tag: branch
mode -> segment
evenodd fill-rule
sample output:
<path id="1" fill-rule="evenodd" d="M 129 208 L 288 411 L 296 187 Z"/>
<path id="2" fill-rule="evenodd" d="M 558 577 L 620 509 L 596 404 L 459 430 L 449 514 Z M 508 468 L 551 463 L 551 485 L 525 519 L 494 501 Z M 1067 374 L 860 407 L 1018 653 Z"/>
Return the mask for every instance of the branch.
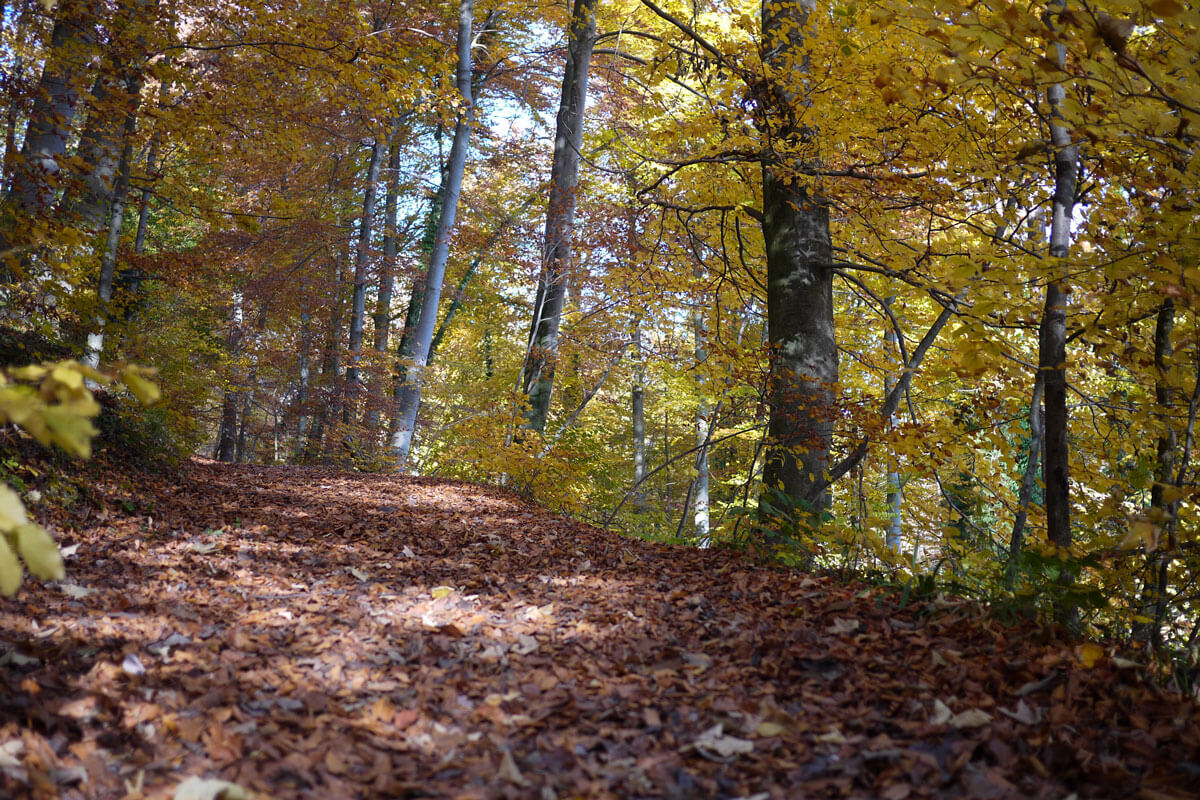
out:
<path id="1" fill-rule="evenodd" d="M 905 365 L 902 376 L 886 397 L 879 415 L 884 419 L 890 419 L 894 414 L 911 381 L 913 374 L 919 367 L 925 355 L 945 325 L 955 313 L 957 304 L 965 298 L 965 289 L 956 295 L 953 302 L 945 306 L 939 316 L 924 336 L 914 352 L 910 361 Z M 818 496 L 834 482 L 856 467 L 866 455 L 871 440 L 870 436 L 864 436 L 851 453 L 829 471 L 828 475 L 815 483 L 810 491 L 809 502 Z"/>

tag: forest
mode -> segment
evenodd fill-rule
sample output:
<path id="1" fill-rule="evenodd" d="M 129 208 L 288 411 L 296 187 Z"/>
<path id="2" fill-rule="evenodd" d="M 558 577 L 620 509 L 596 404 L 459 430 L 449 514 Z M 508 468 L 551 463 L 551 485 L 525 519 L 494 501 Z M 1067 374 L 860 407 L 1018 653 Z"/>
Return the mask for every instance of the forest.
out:
<path id="1" fill-rule="evenodd" d="M 1192 696 L 1200 685 L 1200 477 L 1195 450 L 1200 396 L 1200 156 L 1200 6 L 1180 0 L 916 0 L 335 0 L 5 0 L 0 6 L 0 93 L 4 100 L 0 251 L 0 590 L 10 596 L 89 568 L 65 543 L 91 529 L 66 509 L 74 498 L 105 496 L 154 535 L 156 503 L 205 530 L 188 553 L 247 553 L 213 538 L 243 519 L 214 499 L 216 517 L 183 502 L 180 485 L 218 496 L 294 476 L 348 488 L 329 508 L 394 484 L 523 503 L 568 526 L 590 525 L 715 565 L 740 557 L 802 580 L 860 581 L 911 602 L 976 603 L 997 619 L 1041 626 L 1059 643 L 1090 640 L 1074 659 L 1092 669 L 1106 646 L 1138 655 L 1162 686 Z M 511 797 L 530 789 L 508 749 L 500 751 Z M 675 774 L 677 796 L 736 796 L 717 779 L 692 793 Z M 720 731 L 700 751 L 735 759 Z M 258 494 L 233 502 L 281 514 Z M 347 562 L 360 583 L 378 565 Z M 38 626 L 28 608 L 12 624 Z"/>

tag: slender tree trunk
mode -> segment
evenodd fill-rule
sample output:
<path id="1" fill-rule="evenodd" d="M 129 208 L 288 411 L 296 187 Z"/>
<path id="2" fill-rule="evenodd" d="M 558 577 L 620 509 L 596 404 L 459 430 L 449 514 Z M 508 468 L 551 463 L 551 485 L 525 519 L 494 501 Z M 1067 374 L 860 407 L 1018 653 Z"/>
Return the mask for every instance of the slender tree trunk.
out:
<path id="1" fill-rule="evenodd" d="M 832 298 L 833 263 L 828 203 L 806 184 L 794 168 L 796 159 L 816 160 L 817 132 L 796 122 L 798 108 L 806 102 L 805 87 L 795 85 L 810 72 L 804 39 L 815 4 L 783 5 L 767 2 L 762 5 L 764 59 L 775 107 L 765 109 L 762 121 L 768 152 L 798 140 L 806 151 L 768 155 L 763 165 L 763 229 L 767 260 L 767 312 L 771 359 L 769 434 L 772 442 L 764 472 L 764 485 L 779 490 L 815 518 L 830 502 L 824 476 L 829 467 L 838 365 Z"/>
<path id="2" fill-rule="evenodd" d="M 529 195 L 518 208 L 511 212 L 497 225 L 488 238 L 480 247 L 459 282 L 443 320 L 438 327 L 431 343 L 429 361 L 432 362 L 439 346 L 466 297 L 466 290 L 484 259 L 489 253 L 493 246 L 501 240 L 509 227 L 523 211 L 532 205 L 538 195 Z"/>
<path id="3" fill-rule="evenodd" d="M 471 64 L 473 0 L 460 0 L 457 40 L 458 65 L 456 82 L 464 104 L 456 125 L 449 158 L 444 204 L 440 215 L 436 239 L 430 262 L 421 309 L 413 336 L 413 351 L 412 364 L 406 371 L 396 413 L 396 430 L 391 443 L 392 456 L 398 470 L 406 469 L 417 417 L 425 368 L 436 321 L 460 190 L 467 160 L 471 125 L 474 114 L 471 75 Z"/>
<path id="4" fill-rule="evenodd" d="M 1065 90 L 1061 84 L 1054 84 L 1047 90 L 1051 112 L 1050 137 L 1054 152 L 1054 185 L 1049 254 L 1054 263 L 1051 280 L 1046 289 L 1045 305 L 1039 333 L 1039 370 L 1044 376 L 1044 415 L 1045 437 L 1043 464 L 1048 540 L 1060 548 L 1069 548 L 1072 541 L 1070 521 L 1069 459 L 1066 363 L 1066 343 L 1067 269 L 1064 262 L 1069 255 L 1071 240 L 1071 220 L 1076 192 L 1079 146 L 1073 143 L 1062 114 Z M 1070 629 L 1077 624 L 1077 610 L 1064 604 L 1058 610 L 1058 616 Z M 1065 46 L 1056 43 L 1051 45 L 1055 63 L 1065 70 Z M 1063 572 L 1062 583 L 1069 583 L 1069 575 Z M 1065 10 L 1065 0 L 1053 4 Z"/>
<path id="5" fill-rule="evenodd" d="M 325 348 L 322 356 L 320 386 L 322 397 L 305 449 L 305 457 L 309 460 L 319 458 L 325 451 L 327 429 L 331 420 L 336 418 L 334 403 L 342 394 L 338 383 L 340 362 L 343 316 L 343 287 L 345 283 L 345 260 L 339 246 L 335 251 L 331 268 L 331 282 L 329 290 L 329 312 L 325 333 Z"/>
<path id="6" fill-rule="evenodd" d="M 87 335 L 85 362 L 98 368 L 103 350 L 105 331 L 111 310 L 115 269 L 129 191 L 133 141 L 136 128 L 136 112 L 131 108 L 126 112 L 122 135 L 123 141 L 122 151 L 118 162 L 116 183 L 112 190 L 109 214 L 108 232 L 101 252 L 100 267 L 97 289 L 97 304 L 96 329 Z M 130 78 L 127 87 L 130 97 L 135 97 L 140 90 L 141 78 Z"/>
<path id="7" fill-rule="evenodd" d="M 888 526 L 885 539 L 886 546 L 896 554 L 902 549 L 902 491 L 898 457 L 894 451 L 888 453 L 888 463 L 886 477 L 886 502 L 888 514 Z M 897 334 L 893 328 L 889 327 L 885 336 L 886 351 L 900 363 Z M 884 384 L 884 392 L 885 396 L 893 389 L 892 372 L 888 371 Z M 896 424 L 896 417 L 894 413 L 887 420 L 888 428 L 894 428 Z M 885 302 L 890 307 L 893 301 L 893 297 L 888 297 Z"/>
<path id="8" fill-rule="evenodd" d="M 222 414 L 214 456 L 216 460 L 227 463 L 234 463 L 237 455 L 237 428 L 240 393 L 232 383 L 224 389 L 222 405 Z M 240 353 L 244 333 L 243 328 L 244 315 L 243 308 L 243 297 L 240 290 L 234 290 L 230 315 L 230 329 L 226 339 L 226 351 L 232 360 Z"/>
<path id="9" fill-rule="evenodd" d="M 382 261 L 379 272 L 379 283 L 376 305 L 373 317 L 374 333 L 373 348 L 377 357 L 387 352 L 389 343 L 398 246 L 398 191 L 400 150 L 394 133 L 390 144 L 386 179 L 385 212 Z M 377 369 L 372 376 L 367 410 L 364 419 L 364 428 L 373 447 L 377 446 L 384 383 L 384 379 Z"/>
<path id="10" fill-rule="evenodd" d="M 1174 393 L 1170 382 L 1171 360 L 1173 353 L 1171 338 L 1175 322 L 1175 306 L 1172 298 L 1168 297 L 1162 301 L 1157 315 L 1154 340 L 1154 358 L 1156 371 L 1155 394 L 1160 429 L 1156 449 L 1155 481 L 1152 488 L 1149 512 L 1150 522 L 1166 533 L 1172 541 L 1161 543 L 1149 559 L 1142 600 L 1142 615 L 1153 621 L 1135 625 L 1134 639 L 1160 645 L 1161 625 L 1166 599 L 1168 573 L 1174 547 L 1174 528 L 1178 502 L 1166 493 L 1174 488 L 1177 437 L 1171 422 L 1170 413 Z"/>
<path id="11" fill-rule="evenodd" d="M 527 422 L 529 429 L 544 431 L 550 405 L 559 340 L 559 328 L 570 268 L 572 234 L 583 133 L 583 123 L 590 64 L 595 38 L 597 0 L 575 0 L 572 13 L 567 65 L 565 70 L 557 119 L 542 268 L 534 309 L 530 340 L 522 377 L 522 385 L 528 401 Z"/>
<path id="12" fill-rule="evenodd" d="M 371 232 L 376 203 L 378 175 L 385 144 L 382 139 L 376 138 L 371 149 L 368 165 L 355 259 L 352 294 L 348 361 L 346 370 L 345 393 L 342 415 L 343 423 L 349 427 L 357 418 L 357 403 L 361 388 L 359 378 L 359 366 L 361 358 L 370 249 Z"/>
<path id="13" fill-rule="evenodd" d="M 311 369 L 310 365 L 312 342 L 311 315 L 307 310 L 300 314 L 300 327 L 299 375 L 296 402 L 297 416 L 294 458 L 298 459 L 302 456 L 309 422 L 308 411 L 310 377 Z"/>
<path id="14" fill-rule="evenodd" d="M 1030 430 L 1030 441 L 1027 461 L 1018 492 L 1018 505 L 1010 541 L 1009 560 L 1010 583 L 1015 582 L 1017 566 L 1024 547 L 1024 532 L 1033 497 L 1044 440 L 1043 407 L 1044 377 L 1040 371 L 1035 380 L 1031 401 L 1028 422 Z"/>
<path id="15" fill-rule="evenodd" d="M 706 394 L 708 387 L 704 372 L 708 356 L 704 341 L 706 329 L 702 308 L 698 305 L 692 314 L 696 376 L 696 388 L 698 400 L 696 412 L 696 441 L 698 449 L 695 460 L 696 475 L 693 488 L 693 508 L 694 530 L 697 543 L 700 547 L 708 547 L 710 543 L 709 486 L 709 469 L 708 444 L 711 437 L 711 418 L 713 407 Z"/>
<path id="16" fill-rule="evenodd" d="M 633 477 L 635 490 L 634 502 L 636 511 L 646 511 L 646 497 L 643 485 L 647 474 L 644 403 L 645 367 L 645 354 L 642 348 L 640 318 L 635 316 L 633 337 L 634 359 L 633 384 L 631 391 L 631 411 L 633 442 Z"/>

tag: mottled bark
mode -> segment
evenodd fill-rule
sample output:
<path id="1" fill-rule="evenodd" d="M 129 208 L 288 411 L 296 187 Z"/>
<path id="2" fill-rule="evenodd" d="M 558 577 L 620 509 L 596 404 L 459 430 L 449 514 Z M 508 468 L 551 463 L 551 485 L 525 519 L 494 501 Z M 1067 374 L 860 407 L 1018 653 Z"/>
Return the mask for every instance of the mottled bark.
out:
<path id="1" fill-rule="evenodd" d="M 542 266 L 532 320 L 530 340 L 522 375 L 522 386 L 528 400 L 527 423 L 529 428 L 540 432 L 544 430 L 550 406 L 559 341 L 559 329 L 570 269 L 571 243 L 583 133 L 583 121 L 591 57 L 595 42 L 596 10 L 597 0 L 575 0 L 571 18 L 568 54 L 557 118 Z"/>
<path id="2" fill-rule="evenodd" d="M 48 53 L 34 98 L 21 151 L 12 168 L 12 180 L 5 199 L 3 218 L 0 222 L 0 258 L 6 258 L 8 279 L 22 270 L 22 264 L 30 248 L 40 244 L 42 226 L 36 223 L 50 211 L 60 179 L 68 140 L 79 102 L 81 90 L 86 83 L 95 46 L 98 5 L 94 0 L 62 0 L 58 3 Z"/>
<path id="3" fill-rule="evenodd" d="M 456 82 L 463 101 L 463 109 L 457 121 L 449 158 L 444 204 L 440 214 L 436 240 L 431 255 L 422 304 L 413 337 L 413 352 L 411 364 L 406 371 L 396 409 L 396 427 L 391 443 L 392 456 L 397 469 L 404 470 L 407 466 L 420 401 L 422 384 L 435 325 L 461 186 L 467 160 L 470 132 L 474 111 L 471 76 L 473 0 L 460 0 L 457 39 L 458 64 Z"/>
<path id="4" fill-rule="evenodd" d="M 771 443 L 764 470 L 764 485 L 779 490 L 814 516 L 830 504 L 824 476 L 829 467 L 838 367 L 832 300 L 833 263 L 828 204 L 813 187 L 807 185 L 797 165 L 815 159 L 817 132 L 798 121 L 807 99 L 802 81 L 809 71 L 804 39 L 814 9 L 810 3 L 766 3 L 761 8 L 769 103 L 760 122 L 767 139 L 768 153 L 763 164 L 763 228 L 767 265 L 767 313 L 771 363 L 769 436 Z"/>
<path id="5" fill-rule="evenodd" d="M 1053 84 L 1047 92 L 1051 111 L 1050 136 L 1054 152 L 1054 174 L 1049 256 L 1056 260 L 1046 292 L 1044 311 L 1039 333 L 1039 368 L 1045 379 L 1044 402 L 1045 439 L 1043 472 L 1046 485 L 1046 509 L 1049 540 L 1062 548 L 1071 544 L 1069 491 L 1069 458 L 1066 366 L 1066 312 L 1068 291 L 1065 283 L 1068 270 L 1059 260 L 1069 257 L 1071 238 L 1071 218 L 1075 201 L 1079 147 L 1072 142 L 1070 130 L 1064 123 L 1061 111 L 1066 89 L 1060 84 Z M 1052 47 L 1054 59 L 1061 67 L 1065 67 L 1065 48 L 1055 43 Z M 1065 9 L 1065 3 L 1055 3 Z"/>

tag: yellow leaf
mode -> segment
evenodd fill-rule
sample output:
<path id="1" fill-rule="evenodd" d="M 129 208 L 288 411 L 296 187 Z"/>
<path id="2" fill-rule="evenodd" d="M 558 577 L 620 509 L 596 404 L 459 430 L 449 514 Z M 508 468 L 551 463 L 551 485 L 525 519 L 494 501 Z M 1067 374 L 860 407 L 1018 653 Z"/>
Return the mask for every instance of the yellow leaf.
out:
<path id="1" fill-rule="evenodd" d="M 48 433 L 49 440 L 66 450 L 83 458 L 88 458 L 91 453 L 91 439 L 97 432 L 91 422 L 60 407 L 50 407 L 45 410 L 44 418 Z"/>
<path id="2" fill-rule="evenodd" d="M 14 595 L 21 583 L 22 577 L 22 568 L 15 553 L 10 546 L 6 535 L 0 534 L 0 592 L 8 596 Z"/>
<path id="3" fill-rule="evenodd" d="M 447 586 L 437 586 L 430 592 L 435 599 L 440 599 L 448 596 L 454 592 L 453 587 Z"/>
<path id="4" fill-rule="evenodd" d="M 1076 653 L 1080 661 L 1084 667 L 1089 669 L 1095 666 L 1098 660 L 1104 656 L 1104 649 L 1098 645 L 1091 643 L 1085 643 L 1076 647 Z"/>
<path id="5" fill-rule="evenodd" d="M 1181 14 L 1184 10 L 1184 6 L 1176 0 L 1151 0 L 1146 3 L 1146 7 L 1160 17 L 1172 17 Z"/>
<path id="6" fill-rule="evenodd" d="M 44 528 L 34 523 L 28 523 L 18 527 L 15 531 L 18 549 L 30 572 L 37 577 L 44 580 L 60 580 L 66 576 L 63 561 L 56 543 Z"/>
<path id="7" fill-rule="evenodd" d="M 157 385 L 143 377 L 144 370 L 134 367 L 127 367 L 122 373 L 122 379 L 125 384 L 138 400 L 144 405 L 150 405 L 161 399 L 161 393 Z"/>
<path id="8" fill-rule="evenodd" d="M 27 524 L 28 520 L 24 506 L 16 492 L 6 485 L 0 484 L 0 531 L 11 531 L 22 525 Z"/>

